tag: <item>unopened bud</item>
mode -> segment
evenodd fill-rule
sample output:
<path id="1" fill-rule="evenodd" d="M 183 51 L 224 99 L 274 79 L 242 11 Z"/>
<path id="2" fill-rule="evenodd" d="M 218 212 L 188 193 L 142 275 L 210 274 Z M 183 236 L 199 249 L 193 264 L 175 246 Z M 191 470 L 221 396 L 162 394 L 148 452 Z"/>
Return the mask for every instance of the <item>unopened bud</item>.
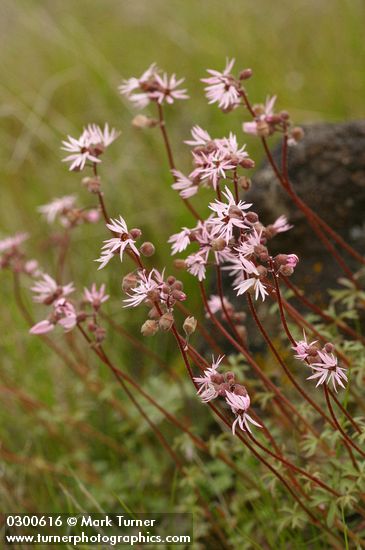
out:
<path id="1" fill-rule="evenodd" d="M 304 137 L 304 130 L 300 127 L 294 127 L 291 131 L 291 137 L 297 142 L 301 141 Z"/>
<path id="2" fill-rule="evenodd" d="M 257 135 L 261 137 L 265 137 L 269 136 L 270 132 L 270 130 L 269 126 L 265 120 L 262 120 L 258 121 L 256 126 L 257 128 Z"/>
<path id="3" fill-rule="evenodd" d="M 183 283 L 181 281 L 177 280 L 172 284 L 172 289 L 174 290 L 178 290 L 182 291 L 183 289 Z"/>
<path id="4" fill-rule="evenodd" d="M 291 276 L 294 272 L 294 268 L 290 266 L 286 265 L 279 267 L 279 271 L 282 275 L 287 276 Z"/>
<path id="5" fill-rule="evenodd" d="M 197 325 L 197 320 L 192 316 L 190 316 L 186 318 L 183 324 L 183 329 L 186 335 L 189 336 L 195 332 Z"/>
<path id="6" fill-rule="evenodd" d="M 151 128 L 157 126 L 158 122 L 157 120 L 149 117 L 147 117 L 141 114 L 135 116 L 132 121 L 132 125 L 133 127 L 141 129 L 146 128 Z"/>
<path id="7" fill-rule="evenodd" d="M 185 301 L 187 297 L 185 293 L 180 290 L 175 289 L 174 291 L 173 289 L 172 296 L 173 298 L 178 301 Z"/>
<path id="8" fill-rule="evenodd" d="M 101 184 L 100 178 L 97 176 L 93 176 L 95 177 L 84 177 L 81 182 L 87 189 L 88 191 L 92 193 L 96 193 L 100 192 Z"/>
<path id="9" fill-rule="evenodd" d="M 141 328 L 141 332 L 143 336 L 152 336 L 156 334 L 159 328 L 159 324 L 158 321 L 152 320 L 146 320 L 142 326 Z"/>
<path id="10" fill-rule="evenodd" d="M 287 264 L 288 255 L 284 254 L 278 254 L 274 259 L 275 263 L 279 266 L 282 266 Z"/>
<path id="11" fill-rule="evenodd" d="M 228 215 L 232 218 L 238 218 L 238 219 L 242 218 L 242 213 L 241 209 L 237 206 L 235 205 L 233 205 L 229 207 L 228 211 Z"/>
<path id="12" fill-rule="evenodd" d="M 218 391 L 218 395 L 224 397 L 226 396 L 226 392 L 229 391 L 230 391 L 230 387 L 229 383 L 222 383 L 217 390 Z"/>
<path id="13" fill-rule="evenodd" d="M 252 183 L 250 179 L 244 176 L 243 176 L 238 179 L 238 184 L 242 190 L 247 191 L 251 188 Z"/>
<path id="14" fill-rule="evenodd" d="M 170 286 L 173 285 L 175 283 L 176 279 L 174 276 L 169 276 L 166 280 L 169 286 L 170 284 Z"/>
<path id="15" fill-rule="evenodd" d="M 211 376 L 211 381 L 216 384 L 220 384 L 224 383 L 224 379 L 223 375 L 219 373 L 216 373 Z"/>
<path id="16" fill-rule="evenodd" d="M 252 69 L 248 68 L 240 72 L 239 79 L 242 80 L 246 80 L 252 77 L 253 73 Z"/>
<path id="17" fill-rule="evenodd" d="M 226 378 L 227 382 L 233 383 L 235 380 L 235 375 L 232 371 L 228 371 L 226 374 Z"/>
<path id="18" fill-rule="evenodd" d="M 122 280 L 122 291 L 127 292 L 137 286 L 137 278 L 136 274 L 132 273 L 128 273 Z"/>
<path id="19" fill-rule="evenodd" d="M 242 385 L 238 384 L 236 384 L 233 392 L 234 394 L 242 396 L 248 396 L 246 388 Z"/>
<path id="20" fill-rule="evenodd" d="M 97 327 L 97 328 L 94 333 L 95 334 L 95 338 L 97 342 L 97 343 L 101 343 L 105 338 L 106 334 L 106 330 L 102 327 Z"/>
<path id="21" fill-rule="evenodd" d="M 255 161 L 251 159 L 245 158 L 247 159 L 243 159 L 240 163 L 240 166 L 245 169 L 253 169 L 255 166 Z"/>
<path id="22" fill-rule="evenodd" d="M 213 251 L 220 251 L 224 250 L 226 246 L 226 242 L 225 239 L 221 238 L 216 238 L 211 241 L 211 243 Z"/>
<path id="23" fill-rule="evenodd" d="M 169 312 L 161 316 L 158 322 L 159 326 L 160 329 L 164 331 L 169 331 L 174 323 L 174 319 L 173 314 Z"/>
<path id="24" fill-rule="evenodd" d="M 130 236 L 135 240 L 141 237 L 142 235 L 142 231 L 138 228 L 134 228 L 129 231 Z"/>
<path id="25" fill-rule="evenodd" d="M 187 269 L 186 268 L 186 264 L 185 260 L 181 259 L 175 259 L 173 263 L 175 268 L 181 270 Z"/>
<path id="26" fill-rule="evenodd" d="M 332 343 L 329 342 L 325 344 L 324 348 L 327 353 L 332 353 L 334 351 L 335 347 Z"/>
<path id="27" fill-rule="evenodd" d="M 286 111 L 284 110 L 280 112 L 280 116 L 282 120 L 288 120 L 290 118 L 290 114 Z"/>
<path id="28" fill-rule="evenodd" d="M 246 213 L 245 220 L 253 224 L 257 222 L 259 218 L 258 217 L 257 213 L 253 212 L 254 211 L 250 211 Z"/>
<path id="29" fill-rule="evenodd" d="M 97 325 L 92 321 L 90 321 L 87 326 L 88 330 L 91 332 L 95 332 L 97 328 Z"/>
<path id="30" fill-rule="evenodd" d="M 140 247 L 140 251 L 144 257 L 151 257 L 155 253 L 155 249 L 154 245 L 150 242 L 144 242 Z"/>
<path id="31" fill-rule="evenodd" d="M 87 313 L 83 311 L 78 312 L 76 319 L 78 324 L 79 323 L 85 321 L 87 318 Z"/>

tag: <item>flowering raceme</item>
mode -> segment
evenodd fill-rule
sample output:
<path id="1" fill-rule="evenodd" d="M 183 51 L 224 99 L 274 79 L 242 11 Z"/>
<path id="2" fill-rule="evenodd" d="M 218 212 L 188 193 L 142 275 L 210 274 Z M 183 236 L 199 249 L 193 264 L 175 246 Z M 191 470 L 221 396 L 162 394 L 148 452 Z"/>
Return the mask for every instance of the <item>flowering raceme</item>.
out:
<path id="1" fill-rule="evenodd" d="M 92 164 L 96 164 L 101 162 L 100 156 L 110 144 L 118 138 L 120 133 L 112 127 L 111 131 L 106 123 L 103 130 L 95 124 L 89 124 L 78 139 L 68 136 L 68 141 L 63 141 L 62 149 L 70 154 L 62 160 L 70 163 L 70 171 L 74 170 L 79 171 L 83 170 L 88 160 Z"/>
<path id="2" fill-rule="evenodd" d="M 156 120 L 139 113 L 132 126 L 161 133 L 166 150 L 175 199 L 182 198 L 193 219 L 167 238 L 174 260 L 172 268 L 160 266 L 153 258 L 158 244 L 142 240 L 144 228 L 132 227 L 124 216 L 118 214 L 117 205 L 108 205 L 108 193 L 102 175 L 101 156 L 121 133 L 113 128 L 87 124 L 78 139 L 70 136 L 62 144 L 70 171 L 91 170 L 81 182 L 91 201 L 84 207 L 74 194 L 58 197 L 37 209 L 50 225 L 49 241 L 54 247 L 54 277 L 42 271 L 35 260 L 28 259 L 22 248 L 29 235 L 19 234 L 0 241 L 0 265 L 12 271 L 18 301 L 20 294 L 19 276 L 26 278 L 34 300 L 45 312 L 37 323 L 27 314 L 31 334 L 44 335 L 52 332 L 68 346 L 67 353 L 76 355 L 73 340 L 63 334 L 73 330 L 112 372 L 153 431 L 156 427 L 133 396 L 138 391 L 162 412 L 162 407 L 131 377 L 115 366 L 108 354 L 108 330 L 116 330 L 135 345 L 135 338 L 127 332 L 118 316 L 137 307 L 144 317 L 140 327 L 141 336 L 152 337 L 162 332 L 171 335 L 198 397 L 219 417 L 221 425 L 250 449 L 259 446 L 256 458 L 275 472 L 274 460 L 284 466 L 276 476 L 295 495 L 302 475 L 308 479 L 308 496 L 300 486 L 298 500 L 304 495 L 309 500 L 317 479 L 310 471 L 291 464 L 292 456 L 286 456 L 286 444 L 293 431 L 298 433 L 295 448 L 310 435 L 323 453 L 328 445 L 331 460 L 336 455 L 326 432 L 335 431 L 335 445 L 341 439 L 350 453 L 352 467 L 356 459 L 350 452 L 360 449 L 338 422 L 332 407 L 332 400 L 355 429 L 361 434 L 355 421 L 333 392 L 348 385 L 348 361 L 338 333 L 332 332 L 336 347 L 326 339 L 332 338 L 292 305 L 291 298 L 301 299 L 302 293 L 289 279 L 301 264 L 295 252 L 273 253 L 272 239 L 294 228 L 285 215 L 264 222 L 260 215 L 260 204 L 250 204 L 243 193 L 251 187 L 250 170 L 256 166 L 241 136 L 230 132 L 218 138 L 209 130 L 191 122 L 191 138 L 184 141 L 188 155 L 188 169 L 178 166 L 170 143 L 164 110 L 179 100 L 189 99 L 182 78 L 166 74 L 153 63 L 139 78 L 133 77 L 123 81 L 118 90 L 139 109 L 155 104 Z M 238 120 L 246 135 L 260 138 L 274 173 L 284 189 L 293 199 L 295 191 L 289 180 L 286 155 L 288 147 L 301 139 L 301 130 L 292 127 L 289 114 L 275 108 L 276 96 L 268 96 L 265 104 L 251 104 L 244 84 L 253 74 L 249 68 L 234 75 L 234 60 L 228 60 L 223 71 L 208 69 L 209 76 L 203 80 L 209 104 L 216 104 L 224 113 L 243 114 L 249 121 Z M 68 267 L 67 260 L 74 248 L 73 235 L 87 224 L 101 220 L 100 231 L 101 252 L 96 261 L 99 271 L 107 267 L 111 277 L 127 266 L 121 284 L 123 299 L 117 301 L 118 309 L 110 316 L 103 310 L 112 307 L 111 290 L 107 283 L 84 282 L 78 298 L 73 282 L 65 283 L 68 276 L 74 280 L 75 266 Z M 278 364 L 314 416 L 303 414 L 304 407 L 286 394 L 287 384 L 281 385 L 281 376 L 263 355 L 262 365 L 251 352 L 253 325 Z M 329 413 L 323 412 L 320 398 L 312 399 L 306 392 L 315 391 L 309 384 L 301 384 L 282 350 L 284 340 L 294 351 L 294 357 L 304 365 L 307 378 L 323 388 Z M 282 156 L 279 166 L 269 152 L 268 141 L 273 134 L 282 139 Z M 198 308 L 184 288 L 184 277 L 190 278 L 200 292 L 201 303 Z M 341 319 L 334 328 L 356 336 L 356 332 Z M 158 352 L 137 343 L 138 351 L 158 359 Z M 202 451 L 211 448 L 194 433 L 192 439 Z M 297 339 L 296 335 L 303 327 L 316 338 Z M 95 272 L 96 255 L 82 258 Z M 317 224 L 316 214 L 307 212 L 303 207 L 312 227 Z M 313 504 L 313 517 L 322 519 L 322 509 Z M 55 221 L 63 228 L 61 233 L 53 233 Z M 326 232 L 326 225 L 318 221 L 320 235 Z M 279 434 L 285 436 L 285 447 L 280 445 Z M 303 305 L 311 307 L 309 299 L 303 297 Z M 110 261 L 117 255 L 123 265 Z M 133 385 L 133 393 L 127 390 L 124 383 Z M 270 331 L 280 327 L 273 339 Z M 207 361 L 208 350 L 215 354 Z M 165 357 L 157 364 L 166 366 Z M 50 343 L 51 334 L 42 340 Z M 270 455 L 269 464 L 262 453 Z M 226 357 L 227 350 L 237 353 Z M 295 199 L 296 204 L 302 206 L 303 201 Z M 321 308 L 313 304 L 314 313 Z M 268 316 L 272 322 L 266 330 Z M 158 431 L 160 442 L 165 437 Z M 173 269 L 181 271 L 179 278 Z"/>
<path id="3" fill-rule="evenodd" d="M 177 79 L 175 74 L 168 76 L 167 73 L 162 73 L 154 62 L 139 78 L 133 77 L 124 81 L 119 87 L 120 94 L 124 95 L 137 107 L 142 109 L 152 102 L 156 102 L 160 104 L 166 103 L 171 104 L 176 100 L 183 99 L 189 99 L 185 89 L 177 89 L 185 78 Z"/>

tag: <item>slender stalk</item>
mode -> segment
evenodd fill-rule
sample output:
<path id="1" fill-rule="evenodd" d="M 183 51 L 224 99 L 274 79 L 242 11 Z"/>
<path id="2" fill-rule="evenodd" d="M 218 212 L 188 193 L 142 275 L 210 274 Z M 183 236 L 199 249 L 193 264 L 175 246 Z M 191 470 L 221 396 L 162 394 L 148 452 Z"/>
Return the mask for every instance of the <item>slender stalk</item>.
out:
<path id="1" fill-rule="evenodd" d="M 175 170 L 176 168 L 175 162 L 173 156 L 172 150 L 167 132 L 163 109 L 162 105 L 157 102 L 156 103 L 158 111 L 159 121 L 159 125 L 163 139 L 168 159 L 170 170 Z M 181 198 L 195 219 L 201 220 L 200 216 L 192 205 L 188 199 Z M 173 176 L 175 181 L 176 181 L 175 175 Z"/>

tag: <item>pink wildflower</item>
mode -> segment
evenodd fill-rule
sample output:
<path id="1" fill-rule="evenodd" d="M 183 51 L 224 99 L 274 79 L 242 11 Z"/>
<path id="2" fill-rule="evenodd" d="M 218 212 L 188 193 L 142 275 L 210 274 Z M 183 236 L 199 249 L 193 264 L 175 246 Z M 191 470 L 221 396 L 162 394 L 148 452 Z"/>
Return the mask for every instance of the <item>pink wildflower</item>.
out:
<path id="1" fill-rule="evenodd" d="M 216 199 L 214 203 L 210 203 L 209 208 L 218 215 L 210 220 L 213 226 L 213 234 L 224 239 L 228 243 L 232 237 L 234 228 L 248 228 L 244 221 L 245 211 L 253 205 L 240 200 L 237 204 L 233 195 L 226 185 L 224 193 L 223 194 L 228 202 L 224 203 Z"/>
<path id="2" fill-rule="evenodd" d="M 36 324 L 30 329 L 30 333 L 38 335 L 47 333 L 53 330 L 58 323 L 66 332 L 67 332 L 73 329 L 77 323 L 77 315 L 74 306 L 64 298 L 61 298 L 52 304 L 53 310 L 47 319 L 41 321 Z"/>
<path id="3" fill-rule="evenodd" d="M 29 238 L 29 237 L 28 233 L 18 233 L 14 235 L 0 240 L 0 253 L 3 252 L 13 251 L 17 249 L 23 242 Z"/>
<path id="4" fill-rule="evenodd" d="M 38 211 L 42 213 L 45 217 L 48 223 L 53 223 L 57 216 L 61 215 L 73 208 L 75 204 L 76 198 L 74 195 L 70 195 L 59 198 L 57 198 L 45 205 L 38 207 Z"/>
<path id="5" fill-rule="evenodd" d="M 184 199 L 187 199 L 195 195 L 198 191 L 198 185 L 194 183 L 191 179 L 187 177 L 181 172 L 177 170 L 172 170 L 175 179 L 175 183 L 171 185 L 174 190 L 179 191 L 180 196 Z"/>
<path id="6" fill-rule="evenodd" d="M 108 124 L 105 124 L 103 131 L 99 126 L 93 124 L 89 124 L 78 139 L 68 136 L 68 141 L 63 141 L 63 147 L 60 148 L 71 154 L 64 158 L 62 162 L 70 162 L 70 170 L 83 170 L 87 161 L 94 163 L 100 163 L 100 158 L 99 157 L 104 151 L 104 150 L 121 134 L 114 129 L 109 130 Z"/>
<path id="7" fill-rule="evenodd" d="M 184 80 L 183 78 L 178 80 L 174 74 L 169 77 L 166 73 L 162 74 L 156 64 L 152 64 L 142 75 L 139 79 L 134 77 L 124 81 L 119 88 L 120 93 L 125 96 L 139 108 L 145 108 L 152 100 L 161 104 L 165 101 L 170 104 L 179 99 L 187 99 L 186 89 L 176 89 Z"/>
<path id="8" fill-rule="evenodd" d="M 248 394 L 244 395 L 238 395 L 230 391 L 226 391 L 226 400 L 227 404 L 231 407 L 232 412 L 236 415 L 236 418 L 232 425 L 232 433 L 235 434 L 236 425 L 238 424 L 242 431 L 248 430 L 251 434 L 251 430 L 249 424 L 250 423 L 258 427 L 263 427 L 255 421 L 252 417 L 248 415 L 247 411 L 250 406 L 250 399 Z"/>
<path id="9" fill-rule="evenodd" d="M 51 304 L 57 300 L 66 296 L 75 291 L 74 286 L 72 282 L 66 285 L 60 285 L 51 277 L 47 274 L 43 274 L 42 279 L 38 281 L 31 287 L 31 291 L 36 294 L 33 299 L 35 302 L 42 303 L 47 305 Z"/>
<path id="10" fill-rule="evenodd" d="M 218 103 L 218 105 L 221 109 L 226 110 L 234 108 L 238 106 L 240 100 L 239 85 L 238 81 L 232 76 L 231 72 L 235 61 L 234 59 L 230 60 L 227 59 L 225 69 L 221 72 L 214 70 L 206 70 L 211 76 L 200 80 L 208 85 L 205 88 L 206 96 L 208 99 L 209 104 Z"/>
<path id="11" fill-rule="evenodd" d="M 316 386 L 325 383 L 329 384 L 331 381 L 336 392 L 337 391 L 336 383 L 343 388 L 346 388 L 343 382 L 347 382 L 347 376 L 345 372 L 345 369 L 338 366 L 338 359 L 334 354 L 319 350 L 318 355 L 320 359 L 320 362 L 310 364 L 310 367 L 315 373 L 307 378 L 309 380 L 314 379 L 318 379 Z"/>
<path id="12" fill-rule="evenodd" d="M 106 227 L 119 236 L 109 239 L 104 241 L 104 245 L 102 248 L 101 256 L 96 261 L 101 264 L 98 269 L 103 269 L 113 257 L 116 252 L 119 251 L 121 261 L 123 261 L 123 254 L 126 248 L 129 246 L 138 257 L 140 254 L 134 243 L 136 242 L 129 233 L 125 220 L 120 215 L 118 219 L 111 219 L 111 223 L 106 224 Z"/>
<path id="13" fill-rule="evenodd" d="M 109 295 L 105 294 L 105 284 L 101 285 L 98 291 L 96 285 L 97 284 L 93 283 L 90 290 L 88 288 L 84 288 L 84 300 L 90 303 L 94 309 L 98 310 L 100 308 L 101 304 L 105 302 L 109 299 Z"/>
<path id="14" fill-rule="evenodd" d="M 212 360 L 212 364 L 210 368 L 205 369 L 202 377 L 194 377 L 194 380 L 200 387 L 197 393 L 199 394 L 203 402 L 208 402 L 215 398 L 219 395 L 219 386 L 222 381 L 223 383 L 223 377 L 220 375 L 217 376 L 217 370 L 224 356 L 220 356 L 215 360 L 213 355 Z"/>

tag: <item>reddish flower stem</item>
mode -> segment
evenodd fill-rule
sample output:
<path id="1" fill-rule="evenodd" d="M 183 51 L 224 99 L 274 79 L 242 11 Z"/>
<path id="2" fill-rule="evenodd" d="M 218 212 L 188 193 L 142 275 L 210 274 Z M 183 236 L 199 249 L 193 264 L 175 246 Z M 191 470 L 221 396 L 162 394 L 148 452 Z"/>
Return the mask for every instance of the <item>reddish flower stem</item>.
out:
<path id="1" fill-rule="evenodd" d="M 333 427 L 334 425 L 330 418 L 326 415 L 319 405 L 314 402 L 299 385 L 282 359 L 276 349 L 261 322 L 258 316 L 255 308 L 253 304 L 251 296 L 247 292 L 247 299 L 251 312 L 258 327 L 269 347 L 275 357 L 293 385 L 306 401 L 319 413 L 321 417 Z M 315 431 L 316 436 L 319 437 L 319 433 Z"/>
<path id="2" fill-rule="evenodd" d="M 333 410 L 328 389 L 326 384 L 323 384 L 323 387 L 326 400 L 329 411 L 338 430 L 342 435 L 346 442 L 351 446 L 363 457 L 365 457 L 365 452 L 356 445 L 348 436 L 339 423 Z"/>
<path id="3" fill-rule="evenodd" d="M 204 287 L 202 283 L 200 283 L 201 292 L 204 305 L 212 321 L 227 339 L 246 359 L 263 382 L 266 387 L 275 393 L 277 399 L 282 401 L 301 421 L 307 429 L 313 433 L 313 429 L 310 425 L 276 386 L 262 371 L 259 366 L 246 349 L 241 346 L 236 342 L 212 313 L 209 307 Z M 291 415 L 286 415 L 288 419 L 292 421 Z"/>
<path id="4" fill-rule="evenodd" d="M 166 127 L 163 109 L 162 105 L 157 102 L 156 104 L 158 109 L 159 125 L 167 154 L 170 170 L 175 170 L 176 166 L 174 160 L 172 150 L 167 132 Z M 192 205 L 188 199 L 181 198 L 195 219 L 202 220 L 200 216 Z M 176 180 L 175 176 L 174 178 L 175 182 Z"/>
<path id="5" fill-rule="evenodd" d="M 225 317 L 235 336 L 239 342 L 242 347 L 246 347 L 241 337 L 238 333 L 234 323 L 231 317 L 228 312 L 224 302 L 224 298 L 222 282 L 222 278 L 221 269 L 219 265 L 216 266 L 217 280 L 217 287 L 222 309 Z"/>
<path id="6" fill-rule="evenodd" d="M 365 337 L 358 333 L 344 322 L 329 315 L 323 312 L 321 308 L 307 299 L 301 292 L 296 285 L 291 282 L 287 277 L 281 276 L 287 287 L 291 289 L 295 295 L 296 298 L 309 309 L 321 317 L 326 322 L 335 324 L 336 326 L 349 335 L 365 344 Z"/>

